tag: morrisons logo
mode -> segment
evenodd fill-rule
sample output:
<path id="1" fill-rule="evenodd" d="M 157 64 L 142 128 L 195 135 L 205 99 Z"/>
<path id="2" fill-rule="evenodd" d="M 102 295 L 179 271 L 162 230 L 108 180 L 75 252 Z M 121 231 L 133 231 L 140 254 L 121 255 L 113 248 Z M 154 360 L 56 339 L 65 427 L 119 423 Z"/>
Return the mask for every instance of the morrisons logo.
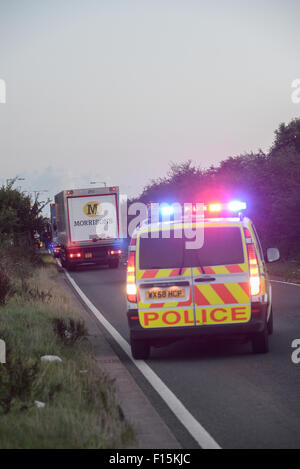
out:
<path id="1" fill-rule="evenodd" d="M 93 217 L 99 216 L 101 213 L 101 206 L 99 202 L 95 202 L 93 201 L 85 204 L 83 208 L 83 212 L 84 212 L 86 216 Z"/>

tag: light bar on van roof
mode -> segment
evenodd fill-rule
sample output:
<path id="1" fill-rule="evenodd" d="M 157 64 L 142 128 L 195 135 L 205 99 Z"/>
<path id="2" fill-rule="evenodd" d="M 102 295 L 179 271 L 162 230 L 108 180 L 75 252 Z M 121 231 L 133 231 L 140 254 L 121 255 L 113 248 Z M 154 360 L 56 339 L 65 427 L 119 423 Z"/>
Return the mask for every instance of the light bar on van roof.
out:
<path id="1" fill-rule="evenodd" d="M 212 203 L 205 206 L 205 211 L 207 211 L 211 213 L 214 212 L 228 211 L 231 212 L 239 212 L 246 209 L 247 206 L 245 202 L 244 202 L 236 200 L 224 204 L 220 203 Z"/>
<path id="2" fill-rule="evenodd" d="M 169 205 L 165 205 L 160 208 L 160 210 L 162 215 L 165 216 L 173 215 L 174 213 L 174 207 Z"/>
<path id="3" fill-rule="evenodd" d="M 227 203 L 214 202 L 204 206 L 204 211 L 212 213 L 216 213 L 225 211 L 228 212 L 232 212 L 237 213 L 241 211 L 246 209 L 247 206 L 245 202 L 237 200 L 234 200 Z M 175 211 L 173 205 L 163 205 L 160 209 L 161 215 L 166 216 L 174 215 Z M 196 206 L 191 204 L 187 204 L 184 208 L 185 213 L 192 211 L 194 214 L 196 211 Z"/>

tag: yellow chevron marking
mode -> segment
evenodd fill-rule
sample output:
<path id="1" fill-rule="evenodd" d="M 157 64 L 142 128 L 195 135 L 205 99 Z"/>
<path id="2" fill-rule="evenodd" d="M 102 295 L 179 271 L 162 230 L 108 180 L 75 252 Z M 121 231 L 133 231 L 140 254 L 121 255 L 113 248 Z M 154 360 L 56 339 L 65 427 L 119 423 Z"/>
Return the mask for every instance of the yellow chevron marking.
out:
<path id="1" fill-rule="evenodd" d="M 243 289 L 238 283 L 226 283 L 225 285 L 226 287 L 238 302 L 239 303 L 248 303 L 249 301 L 249 297 Z"/>
<path id="2" fill-rule="evenodd" d="M 156 278 L 162 278 L 169 277 L 173 269 L 160 269 L 157 273 L 155 277 Z"/>
<path id="3" fill-rule="evenodd" d="M 206 297 L 210 304 L 215 305 L 224 304 L 224 302 L 219 296 L 216 292 L 209 284 L 205 285 L 197 286 L 197 287 L 204 296 Z"/>
<path id="4" fill-rule="evenodd" d="M 229 272 L 227 268 L 225 267 L 227 266 L 214 266 L 213 268 L 212 266 L 212 271 L 213 269 L 214 273 L 219 274 L 228 274 Z"/>

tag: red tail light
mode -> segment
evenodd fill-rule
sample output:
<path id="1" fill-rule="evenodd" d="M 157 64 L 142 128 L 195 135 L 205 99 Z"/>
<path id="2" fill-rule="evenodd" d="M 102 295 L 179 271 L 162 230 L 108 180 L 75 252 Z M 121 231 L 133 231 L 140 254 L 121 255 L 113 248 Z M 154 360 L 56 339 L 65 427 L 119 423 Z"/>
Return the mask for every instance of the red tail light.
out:
<path id="1" fill-rule="evenodd" d="M 69 254 L 69 258 L 73 259 L 74 258 L 81 258 L 81 253 L 79 252 L 75 253 L 71 253 Z"/>
<path id="2" fill-rule="evenodd" d="M 247 242 L 247 248 L 249 265 L 250 277 L 250 296 L 258 296 L 261 292 L 261 282 L 260 278 L 258 260 L 254 244 L 250 233 L 248 229 L 244 229 Z"/>
<path id="3" fill-rule="evenodd" d="M 135 252 L 131 251 L 133 252 L 129 252 L 127 270 L 127 298 L 129 302 L 137 303 L 137 291 L 136 287 L 135 270 Z"/>
<path id="4" fill-rule="evenodd" d="M 121 254 L 122 254 L 122 250 L 110 250 L 109 253 L 110 255 Z"/>

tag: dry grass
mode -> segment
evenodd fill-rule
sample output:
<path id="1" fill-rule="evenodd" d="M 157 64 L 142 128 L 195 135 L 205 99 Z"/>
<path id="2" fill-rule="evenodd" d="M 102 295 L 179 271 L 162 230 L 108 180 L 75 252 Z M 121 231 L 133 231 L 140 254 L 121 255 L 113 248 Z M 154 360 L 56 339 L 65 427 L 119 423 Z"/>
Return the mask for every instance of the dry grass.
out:
<path id="1" fill-rule="evenodd" d="M 115 398 L 114 383 L 99 369 L 88 341 L 83 333 L 76 341 L 62 340 L 54 326 L 54 320 L 62 319 L 66 325 L 71 321 L 77 323 L 80 319 L 79 313 L 63 286 L 57 280 L 57 269 L 49 263 L 41 267 L 33 268 L 27 278 L 15 277 L 15 286 L 14 293 L 5 306 L 0 308 L 0 338 L 6 339 L 8 350 L 7 364 L 0 364 L 0 448 L 126 448 L 135 446 L 134 434 Z M 63 359 L 61 363 L 40 362 L 41 355 L 57 355 Z M 31 379 L 26 379 L 26 373 L 32 369 L 37 363 L 37 372 L 32 374 Z M 11 398 L 8 410 L 1 406 L 1 400 Z M 37 408 L 33 401 L 37 400 L 46 403 L 45 408 Z"/>

